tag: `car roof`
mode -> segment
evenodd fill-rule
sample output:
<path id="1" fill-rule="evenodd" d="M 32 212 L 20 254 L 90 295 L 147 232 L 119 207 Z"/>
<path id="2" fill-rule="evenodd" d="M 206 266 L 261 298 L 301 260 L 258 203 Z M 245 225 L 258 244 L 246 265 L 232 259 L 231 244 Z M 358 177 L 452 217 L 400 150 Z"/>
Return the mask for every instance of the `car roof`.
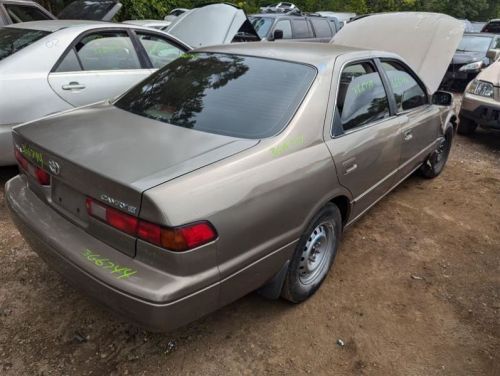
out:
<path id="1" fill-rule="evenodd" d="M 248 17 L 262 17 L 277 18 L 281 18 L 285 17 L 289 18 L 296 17 L 307 17 L 304 15 L 291 15 L 280 13 L 260 13 L 258 14 L 252 14 Z"/>
<path id="2" fill-rule="evenodd" d="M 115 23 L 99 21 L 81 20 L 45 20 L 41 21 L 33 21 L 14 24 L 7 26 L 16 28 L 54 32 L 64 29 L 73 28 L 77 28 L 81 31 L 85 31 L 87 29 L 92 29 L 96 27 L 102 27 L 135 28 L 140 27 L 139 25 L 120 23 Z"/>
<path id="3" fill-rule="evenodd" d="M 254 42 L 252 43 L 237 43 L 215 46 L 204 47 L 196 50 L 198 52 L 215 52 L 269 58 L 309 64 L 319 67 L 329 63 L 336 57 L 340 55 L 362 51 L 364 50 L 351 47 L 321 43 L 295 42 L 262 42 L 260 43 Z"/>

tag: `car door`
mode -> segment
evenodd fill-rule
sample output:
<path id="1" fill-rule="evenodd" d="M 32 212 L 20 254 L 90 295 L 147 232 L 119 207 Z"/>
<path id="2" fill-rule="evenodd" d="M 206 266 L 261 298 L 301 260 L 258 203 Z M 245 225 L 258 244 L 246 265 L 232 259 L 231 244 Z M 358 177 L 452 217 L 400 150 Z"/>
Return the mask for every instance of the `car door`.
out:
<path id="1" fill-rule="evenodd" d="M 327 145 L 333 157 L 339 182 L 351 192 L 353 199 L 352 215 L 353 221 L 393 187 L 400 158 L 401 139 L 400 135 L 401 121 L 393 112 L 394 103 L 392 104 L 386 88 L 387 83 L 382 81 L 382 76 L 378 73 L 374 60 L 363 60 L 349 63 L 344 66 L 337 81 L 337 87 L 331 92 L 337 92 L 333 115 L 332 138 L 327 141 Z"/>
<path id="2" fill-rule="evenodd" d="M 136 46 L 132 40 L 131 36 L 126 29 L 102 29 L 88 32 L 78 37 L 49 75 L 48 80 L 51 87 L 59 96 L 74 106 L 81 106 L 117 96 L 121 94 L 138 82 L 151 74 L 151 69 L 144 57 L 137 53 Z"/>
<path id="3" fill-rule="evenodd" d="M 309 23 L 306 18 L 302 17 L 295 17 L 291 19 L 293 38 L 294 39 L 300 39 L 307 40 L 313 38 L 313 34 L 312 29 Z"/>
<path id="4" fill-rule="evenodd" d="M 411 69 L 398 60 L 392 59 L 381 59 L 380 64 L 386 77 L 395 100 L 397 115 L 400 120 L 402 125 L 401 134 L 402 141 L 400 165 L 398 175 L 400 179 L 404 178 L 418 168 L 433 149 L 436 140 L 439 136 L 439 132 L 441 120 L 439 114 L 439 109 L 431 104 L 424 85 L 420 81 Z"/>
<path id="5" fill-rule="evenodd" d="M 158 34 L 140 30 L 135 30 L 134 32 L 150 63 L 153 72 L 159 69 L 176 59 L 181 55 L 186 52 L 189 48 Z"/>
<path id="6" fill-rule="evenodd" d="M 274 32 L 277 30 L 281 30 L 283 33 L 283 38 L 281 39 L 291 39 L 293 38 L 291 24 L 289 19 L 278 19 L 278 20 L 275 24 L 275 25 L 270 34 L 272 36 L 274 36 Z"/>

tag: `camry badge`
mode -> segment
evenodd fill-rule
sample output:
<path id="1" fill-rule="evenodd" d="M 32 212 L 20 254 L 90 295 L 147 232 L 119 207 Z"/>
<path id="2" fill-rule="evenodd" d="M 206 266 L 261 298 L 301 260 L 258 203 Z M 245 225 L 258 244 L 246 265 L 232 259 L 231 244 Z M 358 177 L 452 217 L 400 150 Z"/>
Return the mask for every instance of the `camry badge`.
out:
<path id="1" fill-rule="evenodd" d="M 48 163 L 50 172 L 55 175 L 59 175 L 60 173 L 60 166 L 57 162 L 53 160 L 49 160 L 49 162 Z"/>

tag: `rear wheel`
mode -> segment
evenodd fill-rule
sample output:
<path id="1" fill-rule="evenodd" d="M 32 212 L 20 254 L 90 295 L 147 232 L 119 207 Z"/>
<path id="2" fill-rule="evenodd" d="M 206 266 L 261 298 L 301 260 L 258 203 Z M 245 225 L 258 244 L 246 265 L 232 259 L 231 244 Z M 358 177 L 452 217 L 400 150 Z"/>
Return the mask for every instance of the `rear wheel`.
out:
<path id="1" fill-rule="evenodd" d="M 433 151 L 424 164 L 421 166 L 420 171 L 423 176 L 427 178 L 434 178 L 438 176 L 443 170 L 446 164 L 451 148 L 453 136 L 453 127 L 449 126 L 446 130 L 444 136 L 442 140 L 434 152 Z"/>
<path id="2" fill-rule="evenodd" d="M 301 237 L 298 244 L 290 264 L 282 291 L 281 296 L 285 299 L 295 303 L 302 302 L 315 293 L 325 278 L 330 268 L 334 261 L 340 241 L 342 230 L 342 221 L 340 212 L 337 206 L 333 204 L 328 204 L 317 214 Z"/>
<path id="3" fill-rule="evenodd" d="M 460 118 L 457 131 L 458 133 L 464 135 L 468 135 L 473 134 L 477 127 L 477 123 L 470 119 L 460 116 Z"/>

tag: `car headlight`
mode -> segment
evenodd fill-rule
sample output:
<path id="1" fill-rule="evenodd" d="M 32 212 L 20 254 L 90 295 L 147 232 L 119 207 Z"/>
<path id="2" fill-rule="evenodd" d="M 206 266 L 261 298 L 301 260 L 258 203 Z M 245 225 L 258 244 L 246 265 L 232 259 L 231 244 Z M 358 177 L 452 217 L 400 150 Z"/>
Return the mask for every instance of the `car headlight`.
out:
<path id="1" fill-rule="evenodd" d="M 479 62 L 475 62 L 467 64 L 458 69 L 460 70 L 458 71 L 475 71 L 480 70 L 483 66 L 483 62 L 481 61 L 477 61 Z"/>
<path id="2" fill-rule="evenodd" d="M 493 84 L 485 81 L 475 80 L 474 80 L 467 86 L 466 91 L 468 93 L 478 95 L 480 96 L 493 98 L 494 96 L 494 88 Z"/>

